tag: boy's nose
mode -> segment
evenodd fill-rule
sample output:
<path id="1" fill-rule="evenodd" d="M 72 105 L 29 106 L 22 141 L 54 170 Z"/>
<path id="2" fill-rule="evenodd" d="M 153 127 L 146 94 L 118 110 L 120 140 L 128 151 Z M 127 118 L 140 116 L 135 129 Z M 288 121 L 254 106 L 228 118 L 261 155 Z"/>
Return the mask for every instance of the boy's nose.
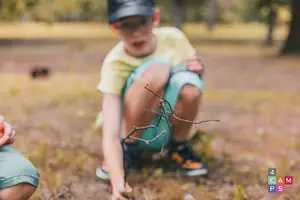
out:
<path id="1" fill-rule="evenodd" d="M 135 31 L 132 35 L 133 39 L 136 40 L 141 36 L 141 33 L 139 31 Z"/>
<path id="2" fill-rule="evenodd" d="M 141 36 L 143 35 L 143 34 L 140 28 L 138 28 L 134 30 L 132 34 L 133 38 L 136 39 Z"/>

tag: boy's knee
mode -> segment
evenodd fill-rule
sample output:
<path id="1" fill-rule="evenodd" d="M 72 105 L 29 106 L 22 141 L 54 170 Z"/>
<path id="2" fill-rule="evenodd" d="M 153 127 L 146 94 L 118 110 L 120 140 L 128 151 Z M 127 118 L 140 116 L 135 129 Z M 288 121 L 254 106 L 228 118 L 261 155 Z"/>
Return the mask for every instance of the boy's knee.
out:
<path id="1" fill-rule="evenodd" d="M 38 171 L 31 162 L 24 157 L 19 157 L 18 162 L 17 160 L 15 161 L 19 163 L 19 166 L 14 168 L 14 173 L 16 176 L 20 176 L 21 178 L 23 175 L 25 180 L 27 176 L 29 180 L 30 179 L 39 179 L 39 173 Z"/>
<path id="2" fill-rule="evenodd" d="M 0 192 L 0 199 L 7 200 L 26 200 L 30 198 L 35 192 L 36 191 L 36 187 L 30 184 L 25 183 L 21 183 L 19 184 L 18 184 L 9 188 L 5 189 L 1 191 Z"/>
<path id="3" fill-rule="evenodd" d="M 0 168 L 3 168 L 0 173 L 0 179 L 2 179 L 2 181 L 0 181 L 0 188 L 11 188 L 20 184 L 22 184 L 21 186 L 26 183 L 33 186 L 34 188 L 38 187 L 40 175 L 38 171 L 34 166 L 29 160 L 19 153 L 11 149 L 7 148 L 2 158 L 4 162 L 1 166 L 1 162 L 0 164 Z"/>
<path id="4" fill-rule="evenodd" d="M 152 89 L 155 91 L 162 89 L 167 83 L 171 72 L 169 65 L 165 64 L 152 64 L 143 75 L 141 78 L 143 79 L 143 81 L 147 83 L 150 89 Z"/>
<path id="5" fill-rule="evenodd" d="M 196 87 L 192 85 L 188 84 L 185 84 L 181 90 L 179 98 L 183 104 L 193 104 L 199 102 L 201 98 L 201 91 Z"/>

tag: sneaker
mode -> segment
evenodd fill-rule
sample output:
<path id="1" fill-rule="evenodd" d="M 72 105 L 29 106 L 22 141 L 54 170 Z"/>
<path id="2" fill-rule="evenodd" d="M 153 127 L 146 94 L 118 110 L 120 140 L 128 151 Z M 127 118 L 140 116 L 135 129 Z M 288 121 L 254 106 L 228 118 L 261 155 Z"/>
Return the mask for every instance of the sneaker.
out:
<path id="1" fill-rule="evenodd" d="M 132 158 L 134 153 L 135 147 L 135 145 L 133 144 L 126 144 L 125 143 L 126 147 L 124 150 L 124 156 L 125 160 L 126 168 L 129 169 L 132 167 Z M 96 169 L 96 176 L 101 179 L 104 180 L 108 180 L 110 179 L 109 170 L 107 165 L 104 161 L 104 164 Z"/>
<path id="2" fill-rule="evenodd" d="M 193 154 L 192 150 L 191 149 L 186 142 L 182 142 L 184 143 L 173 145 L 172 146 L 169 153 L 169 157 L 171 160 L 179 169 L 181 171 L 186 175 L 191 177 L 198 176 L 204 176 L 208 174 L 208 170 L 201 161 L 201 159 Z"/>
<path id="3" fill-rule="evenodd" d="M 108 170 L 109 172 L 107 164 L 106 165 L 105 160 L 103 164 L 103 165 L 99 167 L 96 168 L 96 177 L 97 177 L 103 180 L 110 180 L 110 176 Z"/>

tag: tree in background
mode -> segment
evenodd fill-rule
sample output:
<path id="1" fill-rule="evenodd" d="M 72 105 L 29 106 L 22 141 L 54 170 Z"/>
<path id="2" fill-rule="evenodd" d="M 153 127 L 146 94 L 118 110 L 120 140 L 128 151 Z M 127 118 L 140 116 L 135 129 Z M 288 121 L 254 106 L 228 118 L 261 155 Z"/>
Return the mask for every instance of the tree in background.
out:
<path id="1" fill-rule="evenodd" d="M 289 5 L 289 0 L 258 0 L 256 3 L 255 9 L 256 9 L 260 12 L 261 12 L 265 11 L 267 20 L 266 20 L 268 27 L 268 29 L 265 41 L 265 45 L 273 45 L 274 41 L 273 36 L 274 29 L 275 29 L 278 12 L 278 10 L 280 7 Z"/>
<path id="2" fill-rule="evenodd" d="M 291 54 L 297 53 L 298 55 L 300 52 L 300 10 L 300 0 L 292 0 L 291 6 L 292 18 L 290 24 L 290 28 L 289 33 L 284 46 L 281 52 L 282 55 Z"/>
<path id="3" fill-rule="evenodd" d="M 300 1 L 298 0 L 260 0 L 256 1 L 252 1 L 257 5 L 253 8 L 259 12 L 260 12 L 264 9 L 267 9 L 268 17 L 267 16 L 268 29 L 267 36 L 264 43 L 268 45 L 273 44 L 273 33 L 276 23 L 276 21 L 277 11 L 280 6 L 287 6 L 290 8 L 291 12 L 291 19 L 289 23 L 289 32 L 282 49 L 280 50 L 280 54 L 283 55 L 296 53 L 300 53 L 300 41 L 299 37 L 300 33 Z M 257 12 L 256 15 L 260 15 Z M 255 13 L 255 11 L 252 12 Z"/>
<path id="4" fill-rule="evenodd" d="M 40 0 L 0 0 L 0 19 L 3 20 L 17 20 L 21 18 L 22 19 L 26 13 L 32 10 L 38 2 Z"/>
<path id="5" fill-rule="evenodd" d="M 212 30 L 213 24 L 223 22 L 231 23 L 233 21 L 239 21 L 249 22 L 253 21 L 260 22 L 268 22 L 268 33 L 265 42 L 267 44 L 273 44 L 273 31 L 276 24 L 276 14 L 278 6 L 287 5 L 290 7 L 292 18 L 290 22 L 288 36 L 281 51 L 281 54 L 300 53 L 300 40 L 298 39 L 300 34 L 300 0 L 253 0 L 251 1 L 243 0 L 162 0 L 157 0 L 159 6 L 162 12 L 162 23 L 171 23 L 181 30 L 184 22 L 206 22 L 208 30 Z M 18 20 L 25 19 L 30 20 L 51 22 L 58 21 L 106 21 L 106 0 L 54 0 L 50 1 L 46 0 L 0 0 L 0 16 L 2 20 Z M 262 10 L 266 10 L 267 7 L 268 13 L 267 17 L 262 15 Z M 232 13 L 230 19 L 225 16 L 228 12 Z M 230 10 L 227 5 L 230 5 Z"/>
<path id="6" fill-rule="evenodd" d="M 210 31 L 214 30 L 213 29 L 214 20 L 215 4 L 215 0 L 209 0 L 206 2 L 207 6 L 207 12 L 206 21 L 207 29 Z"/>
<path id="7" fill-rule="evenodd" d="M 184 17 L 185 13 L 184 2 L 183 0 L 172 0 L 173 4 L 173 26 L 181 30 L 182 30 L 182 26 L 184 22 Z"/>

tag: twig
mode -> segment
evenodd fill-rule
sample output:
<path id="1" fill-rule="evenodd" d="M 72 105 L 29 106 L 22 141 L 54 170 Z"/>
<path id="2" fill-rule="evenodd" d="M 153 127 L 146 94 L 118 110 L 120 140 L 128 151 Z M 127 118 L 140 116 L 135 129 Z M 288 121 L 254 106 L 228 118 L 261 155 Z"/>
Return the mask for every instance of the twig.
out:
<path id="1" fill-rule="evenodd" d="M 125 183 L 126 185 L 128 169 L 131 167 L 126 165 L 126 161 L 124 153 L 126 148 L 125 141 L 128 139 L 134 139 L 132 140 L 143 142 L 148 145 L 149 144 L 154 142 L 160 138 L 160 137 L 164 136 L 164 142 L 163 144 L 160 152 L 163 153 L 166 143 L 167 135 L 167 131 L 164 131 L 157 135 L 152 139 L 151 140 L 147 140 L 132 136 L 136 131 L 144 130 L 149 129 L 157 129 L 162 119 L 166 119 L 169 130 L 171 130 L 171 126 L 169 120 L 169 115 L 173 116 L 176 119 L 183 122 L 190 123 L 194 124 L 195 125 L 203 123 L 213 121 L 219 122 L 219 120 L 213 120 L 197 121 L 199 122 L 183 119 L 175 115 L 170 104 L 167 100 L 148 88 L 148 85 L 146 85 L 145 88 L 146 89 L 154 95 L 159 98 L 160 101 L 158 106 L 156 109 L 144 110 L 152 112 L 158 115 L 159 115 L 159 117 L 155 125 L 151 125 L 140 127 L 134 127 L 132 131 L 123 139 L 122 138 L 121 144 L 123 151 L 123 166 L 125 174 L 124 175 L 124 185 Z M 170 110 L 170 112 L 165 109 L 164 105 L 165 103 L 167 104 Z"/>
<path id="2" fill-rule="evenodd" d="M 146 85 L 145 88 L 146 89 L 159 98 L 160 100 L 161 101 L 166 102 L 169 107 L 171 111 L 172 116 L 176 119 L 183 122 L 192 123 L 196 125 L 197 124 L 205 123 L 207 122 L 214 121 L 219 122 L 219 120 L 209 120 L 201 121 L 197 122 L 183 119 L 176 116 L 173 111 L 172 108 L 172 107 L 168 101 L 164 98 L 159 95 L 147 87 L 149 85 Z"/>

